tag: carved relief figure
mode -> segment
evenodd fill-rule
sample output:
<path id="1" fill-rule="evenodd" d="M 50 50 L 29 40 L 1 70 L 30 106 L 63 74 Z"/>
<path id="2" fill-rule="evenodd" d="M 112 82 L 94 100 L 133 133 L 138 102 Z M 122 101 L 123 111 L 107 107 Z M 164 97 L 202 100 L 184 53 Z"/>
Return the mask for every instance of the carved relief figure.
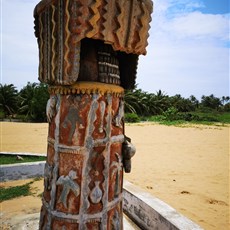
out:
<path id="1" fill-rule="evenodd" d="M 47 120 L 50 124 L 52 119 L 53 118 L 56 112 L 56 108 L 57 98 L 56 96 L 50 96 L 52 97 L 48 100 L 46 108 L 46 109 Z"/>
<path id="2" fill-rule="evenodd" d="M 56 183 L 57 185 L 61 185 L 63 187 L 62 192 L 58 200 L 58 202 L 62 202 L 66 209 L 68 205 L 67 201 L 67 197 L 70 191 L 72 191 L 75 195 L 76 197 L 79 196 L 80 192 L 80 186 L 73 180 L 78 178 L 75 171 L 71 170 L 67 176 L 63 176 L 59 177 Z"/>
<path id="3" fill-rule="evenodd" d="M 95 181 L 95 186 L 92 190 L 90 194 L 90 200 L 93 201 L 91 202 L 95 204 L 100 202 L 102 197 L 102 193 L 103 195 L 102 191 L 99 186 L 100 182 L 101 181 Z"/>
<path id="4" fill-rule="evenodd" d="M 122 168 L 123 164 L 122 165 L 122 160 L 121 156 L 117 153 L 115 153 L 116 156 L 118 161 L 117 162 L 113 161 L 110 167 L 111 168 L 113 168 L 112 172 L 112 176 L 113 178 L 115 174 L 115 183 L 114 187 L 115 191 L 114 194 L 116 198 L 119 194 L 121 190 L 120 183 L 120 177 L 122 172 Z"/>
<path id="5" fill-rule="evenodd" d="M 44 185 L 46 189 L 47 190 L 51 190 L 51 186 L 52 176 L 53 167 L 51 166 L 46 162 L 44 172 Z"/>
<path id="6" fill-rule="evenodd" d="M 115 210 L 114 215 L 112 218 L 111 225 L 111 229 L 114 230 L 120 230 L 120 221 L 119 214 L 117 210 Z"/>
<path id="7" fill-rule="evenodd" d="M 116 115 L 114 121 L 115 119 L 115 126 L 120 127 L 122 127 L 123 123 L 122 125 L 122 122 L 124 118 L 124 101 L 122 100 L 121 99 L 118 111 L 118 114 Z"/>
<path id="8" fill-rule="evenodd" d="M 81 99 L 83 98 L 79 95 L 75 96 L 69 96 L 68 98 L 70 105 L 68 113 L 62 125 L 64 129 L 65 128 L 69 128 L 70 129 L 69 131 L 68 142 L 71 143 L 72 141 L 73 136 L 75 132 L 77 123 L 79 124 L 79 129 L 83 129 L 84 127 L 81 117 L 79 112 L 86 106 L 89 101 L 88 99 L 83 101 Z"/>

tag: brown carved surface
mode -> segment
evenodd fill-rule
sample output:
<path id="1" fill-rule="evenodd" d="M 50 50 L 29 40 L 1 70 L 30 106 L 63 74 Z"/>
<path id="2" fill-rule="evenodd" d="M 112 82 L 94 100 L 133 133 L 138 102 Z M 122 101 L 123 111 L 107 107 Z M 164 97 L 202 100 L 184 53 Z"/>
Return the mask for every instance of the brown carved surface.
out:
<path id="1" fill-rule="evenodd" d="M 86 77 L 90 75 L 88 79 L 79 79 L 88 81 L 90 77 L 94 82 L 98 77 L 99 72 L 100 81 L 119 85 L 120 81 L 117 77 L 121 71 L 121 85 L 127 88 L 133 87 L 135 78 L 137 63 L 137 58 L 139 54 L 146 54 L 146 50 L 149 26 L 151 18 L 152 4 L 151 0 L 112 0 L 114 1 L 105 0 L 42 0 L 36 7 L 34 12 L 35 22 L 35 34 L 38 38 L 40 63 L 39 66 L 39 80 L 51 84 L 58 84 L 69 85 L 75 83 L 78 79 L 79 73 L 83 72 L 82 76 Z M 112 66 L 119 65 L 119 70 L 113 69 L 111 73 L 113 76 L 109 82 L 103 78 L 103 71 L 100 75 L 96 61 L 95 53 L 91 48 L 85 56 L 81 41 L 86 38 L 97 40 L 101 40 L 105 44 L 109 44 L 113 50 L 121 53 L 121 58 L 127 55 L 127 59 L 123 60 L 124 65 L 114 62 Z M 125 69 L 130 61 L 132 66 L 132 71 L 127 73 Z M 85 74 L 90 66 L 93 71 L 89 71 Z"/>
<path id="2" fill-rule="evenodd" d="M 79 94 L 52 94 L 51 97 L 56 97 L 56 102 L 55 111 L 50 121 L 48 144 L 47 160 L 45 168 L 43 203 L 41 214 L 40 229 L 61 229 L 65 227 L 67 229 L 122 229 L 122 187 L 123 175 L 122 152 L 122 144 L 124 141 L 124 123 L 122 98 L 114 93 L 107 93 L 103 94 L 95 93 Z M 121 90 L 114 87 L 114 92 Z"/>
<path id="3" fill-rule="evenodd" d="M 145 54 L 146 50 L 149 25 L 151 18 L 150 14 L 152 13 L 152 1 L 148 0 L 102 0 L 64 0 L 66 1 L 58 0 L 42 0 L 37 6 L 35 10 L 35 17 L 41 17 L 40 14 L 48 14 L 44 19 L 44 23 L 53 18 L 55 19 L 56 14 L 62 15 L 62 25 L 65 36 L 64 40 L 78 42 L 84 38 L 90 38 L 102 40 L 106 43 L 112 45 L 115 50 L 123 51 L 128 53 Z M 53 31 L 55 31 L 56 27 L 60 27 L 60 25 L 52 24 Z M 63 11 L 60 10 L 62 5 Z M 68 51 L 68 46 L 65 47 Z M 36 27 L 40 29 L 40 26 Z"/>

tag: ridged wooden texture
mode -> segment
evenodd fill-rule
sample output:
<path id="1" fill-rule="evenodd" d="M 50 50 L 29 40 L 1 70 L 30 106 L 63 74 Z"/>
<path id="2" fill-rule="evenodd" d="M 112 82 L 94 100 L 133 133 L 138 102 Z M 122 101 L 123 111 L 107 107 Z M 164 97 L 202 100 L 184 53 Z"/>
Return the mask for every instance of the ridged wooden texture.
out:
<path id="1" fill-rule="evenodd" d="M 79 73 L 80 43 L 83 38 L 99 39 L 112 46 L 115 51 L 121 51 L 130 54 L 146 54 L 146 50 L 149 26 L 151 20 L 152 4 L 151 0 L 61 0 L 42 0 L 36 7 L 34 12 L 35 20 L 35 35 L 38 37 L 40 62 L 39 71 L 39 78 L 42 82 L 64 84 L 64 85 L 71 84 L 76 81 Z"/>

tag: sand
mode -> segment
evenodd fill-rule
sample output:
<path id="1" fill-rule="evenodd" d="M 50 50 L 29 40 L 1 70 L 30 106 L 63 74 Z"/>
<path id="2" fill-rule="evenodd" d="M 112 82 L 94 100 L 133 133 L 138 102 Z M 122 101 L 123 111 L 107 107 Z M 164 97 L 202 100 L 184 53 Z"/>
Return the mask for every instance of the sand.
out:
<path id="1" fill-rule="evenodd" d="M 230 229 L 229 216 L 229 159 L 230 155 L 229 150 L 229 127 L 215 126 L 191 126 L 179 127 L 159 125 L 152 123 L 146 124 L 126 125 L 126 135 L 131 137 L 132 141 L 137 148 L 137 152 L 132 161 L 132 172 L 129 174 L 125 174 L 125 179 L 142 188 L 170 205 L 205 229 L 212 230 L 225 230 Z M 48 124 L 13 123 L 5 122 L 0 123 L 1 131 L 0 152 L 22 152 L 45 153 L 46 149 L 47 134 Z M 13 216 L 17 216 L 21 214 L 28 214 L 39 212 L 41 204 L 41 200 L 37 195 L 41 193 L 43 189 L 43 182 L 40 180 L 33 183 L 33 187 L 34 195 L 20 198 L 0 203 L 2 212 L 1 217 L 4 223 Z M 29 181 L 12 182 L 2 183 L 1 186 L 13 186 L 19 183 L 25 183 Z"/>

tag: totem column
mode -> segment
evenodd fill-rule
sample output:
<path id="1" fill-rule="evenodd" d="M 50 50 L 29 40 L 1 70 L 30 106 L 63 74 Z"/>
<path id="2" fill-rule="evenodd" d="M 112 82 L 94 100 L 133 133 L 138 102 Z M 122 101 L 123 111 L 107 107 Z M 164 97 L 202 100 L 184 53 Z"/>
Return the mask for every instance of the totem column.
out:
<path id="1" fill-rule="evenodd" d="M 136 150 L 124 134 L 124 103 L 123 99 L 124 89 L 134 88 L 135 83 L 138 55 L 146 53 L 147 41 L 152 4 L 150 0 L 41 0 L 34 10 L 35 24 L 35 34 L 37 38 L 39 47 L 39 80 L 49 84 L 50 99 L 47 104 L 47 119 L 49 123 L 47 158 L 44 177 L 44 191 L 42 200 L 43 204 L 41 209 L 39 229 L 112 229 L 119 230 L 123 229 L 122 200 L 123 167 L 126 172 L 130 172 L 131 168 L 130 160 Z"/>

